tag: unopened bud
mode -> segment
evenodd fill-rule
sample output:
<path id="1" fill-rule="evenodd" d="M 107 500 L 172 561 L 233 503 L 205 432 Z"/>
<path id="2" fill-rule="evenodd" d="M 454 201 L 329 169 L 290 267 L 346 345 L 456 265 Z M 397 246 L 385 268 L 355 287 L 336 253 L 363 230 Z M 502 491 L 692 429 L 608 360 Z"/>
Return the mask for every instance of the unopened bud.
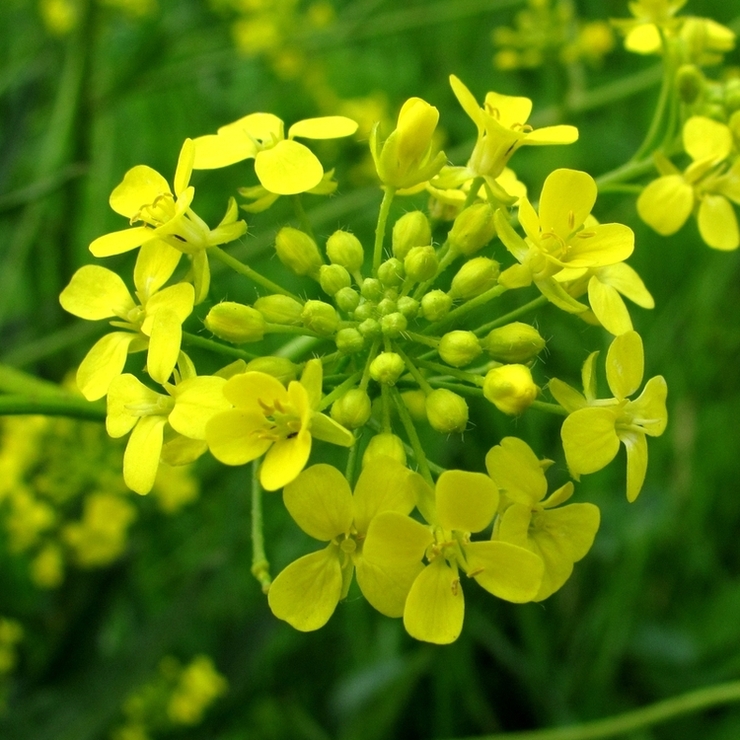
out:
<path id="1" fill-rule="evenodd" d="M 426 409 L 426 394 L 420 389 L 401 392 L 401 399 L 408 410 L 413 420 L 419 422 L 427 420 Z"/>
<path id="2" fill-rule="evenodd" d="M 364 337 L 361 332 L 354 328 L 345 328 L 338 331 L 334 339 L 338 350 L 343 353 L 348 355 L 358 352 L 363 349 L 365 342 Z"/>
<path id="3" fill-rule="evenodd" d="M 468 418 L 468 406 L 465 400 L 459 395 L 447 389 L 435 389 L 426 398 L 426 410 L 427 418 L 432 428 L 439 432 L 446 434 L 463 432 L 467 426 Z"/>
<path id="4" fill-rule="evenodd" d="M 377 305 L 377 311 L 380 316 L 386 316 L 397 311 L 396 301 L 389 298 L 383 298 Z"/>
<path id="5" fill-rule="evenodd" d="M 395 385 L 398 379 L 405 370 L 405 364 L 401 357 L 395 352 L 382 352 L 375 357 L 370 365 L 370 376 L 379 383 L 391 386 Z"/>
<path id="6" fill-rule="evenodd" d="M 359 293 L 351 287 L 345 287 L 334 294 L 334 299 L 336 304 L 339 309 L 347 313 L 351 313 L 355 311 L 359 305 L 360 299 Z"/>
<path id="7" fill-rule="evenodd" d="M 364 251 L 362 245 L 359 240 L 355 235 L 345 231 L 337 230 L 331 235 L 327 241 L 326 247 L 327 255 L 331 263 L 343 266 L 351 273 L 355 273 L 361 269 L 364 259 Z"/>
<path id="8" fill-rule="evenodd" d="M 356 320 L 361 322 L 376 316 L 376 307 L 372 302 L 364 301 L 359 304 L 353 313 L 353 318 Z"/>
<path id="9" fill-rule="evenodd" d="M 303 309 L 303 305 L 294 299 L 283 295 L 276 294 L 259 298 L 255 301 L 254 306 L 262 315 L 267 322 L 289 325 L 299 325 L 303 322 L 301 317 Z"/>
<path id="10" fill-rule="evenodd" d="M 374 319 L 370 318 L 364 320 L 359 324 L 358 329 L 364 338 L 365 337 L 371 339 L 378 338 L 381 334 L 381 327 L 379 322 Z"/>
<path id="11" fill-rule="evenodd" d="M 535 357 L 545 346 L 546 342 L 535 328 L 530 325 L 519 322 L 515 322 L 492 330 L 481 342 L 483 349 L 495 360 L 507 363 L 524 363 Z"/>
<path id="12" fill-rule="evenodd" d="M 529 368 L 520 364 L 509 364 L 492 369 L 486 375 L 483 387 L 484 396 L 502 412 L 511 415 L 518 415 L 528 408 L 537 396 L 539 389 L 534 382 Z"/>
<path id="13" fill-rule="evenodd" d="M 453 299 L 468 300 L 485 292 L 496 285 L 500 271 L 500 266 L 497 261 L 484 257 L 476 257 L 467 261 L 460 269 L 452 280 L 449 294 Z"/>
<path id="14" fill-rule="evenodd" d="M 212 307 L 204 321 L 205 327 L 220 339 L 236 344 L 261 341 L 264 335 L 265 320 L 259 311 L 251 307 L 234 302 L 222 302 Z"/>
<path id="15" fill-rule="evenodd" d="M 401 285 L 404 278 L 404 270 L 402 260 L 394 257 L 387 260 L 380 265 L 378 269 L 378 278 L 384 287 L 392 287 Z"/>
<path id="16" fill-rule="evenodd" d="M 441 320 L 448 314 L 452 304 L 452 298 L 441 290 L 433 290 L 423 296 L 421 302 L 421 308 L 424 318 L 431 322 L 435 322 Z"/>
<path id="17" fill-rule="evenodd" d="M 398 311 L 404 315 L 408 319 L 413 319 L 418 313 L 420 305 L 418 301 L 408 296 L 404 296 L 397 300 Z"/>
<path id="18" fill-rule="evenodd" d="M 310 236 L 295 228 L 286 226 L 281 229 L 276 236 L 275 246 L 278 257 L 285 266 L 297 275 L 309 275 L 313 277 L 317 276 L 323 260 L 315 242 Z"/>
<path id="19" fill-rule="evenodd" d="M 471 255 L 483 248 L 496 234 L 494 219 L 495 210 L 487 203 L 477 203 L 466 208 L 457 216 L 449 233 L 448 240 L 451 248 L 457 252 L 467 256 Z"/>
<path id="20" fill-rule="evenodd" d="M 322 301 L 314 300 L 308 300 L 304 306 L 302 314 L 302 320 L 305 327 L 323 336 L 329 336 L 335 332 L 339 323 L 339 317 L 334 307 L 329 304 Z"/>
<path id="21" fill-rule="evenodd" d="M 394 434 L 386 433 L 381 433 L 372 437 L 364 452 L 362 462 L 363 467 L 372 461 L 382 457 L 391 458 L 402 465 L 406 465 L 406 454 L 402 440 Z"/>
<path id="22" fill-rule="evenodd" d="M 431 246 L 418 246 L 410 249 L 404 260 L 404 267 L 406 275 L 412 280 L 416 282 L 422 282 L 431 278 L 436 274 L 439 264 L 438 258 L 435 249 Z"/>
<path id="23" fill-rule="evenodd" d="M 454 367 L 461 367 L 468 364 L 478 357 L 482 351 L 480 341 L 472 331 L 457 330 L 445 334 L 441 339 L 438 348 L 439 355 L 444 362 Z"/>
<path id="24" fill-rule="evenodd" d="M 384 316 L 380 319 L 380 323 L 383 336 L 392 339 L 399 337 L 403 331 L 405 331 L 407 327 L 407 321 L 405 316 L 399 312 L 395 312 Z"/>
<path id="25" fill-rule="evenodd" d="M 293 362 L 286 358 L 275 356 L 265 356 L 250 361 L 246 366 L 247 371 L 263 372 L 274 377 L 286 386 L 292 381 L 297 379 L 299 369 Z"/>
<path id="26" fill-rule="evenodd" d="M 348 391 L 332 404 L 330 413 L 332 418 L 341 425 L 349 429 L 355 429 L 364 425 L 370 417 L 371 413 L 371 401 L 368 394 L 359 388 L 355 388 Z"/>
<path id="27" fill-rule="evenodd" d="M 351 278 L 349 273 L 346 268 L 338 264 L 322 265 L 319 270 L 319 282 L 322 290 L 330 296 L 334 296 L 339 291 L 345 288 L 349 288 L 351 284 Z"/>
<path id="28" fill-rule="evenodd" d="M 394 256 L 400 260 L 404 259 L 412 247 L 419 246 L 426 246 L 431 244 L 431 227 L 427 216 L 421 211 L 412 211 L 404 215 L 395 222 L 392 232 L 392 249 Z"/>
<path id="29" fill-rule="evenodd" d="M 695 64 L 684 64 L 676 71 L 676 86 L 679 96 L 683 102 L 689 105 L 693 104 L 697 99 L 701 93 L 704 86 L 705 77 Z"/>
<path id="30" fill-rule="evenodd" d="M 383 287 L 379 280 L 372 278 L 365 278 L 362 283 L 361 288 L 361 294 L 366 300 L 373 301 L 379 301 L 383 296 Z"/>

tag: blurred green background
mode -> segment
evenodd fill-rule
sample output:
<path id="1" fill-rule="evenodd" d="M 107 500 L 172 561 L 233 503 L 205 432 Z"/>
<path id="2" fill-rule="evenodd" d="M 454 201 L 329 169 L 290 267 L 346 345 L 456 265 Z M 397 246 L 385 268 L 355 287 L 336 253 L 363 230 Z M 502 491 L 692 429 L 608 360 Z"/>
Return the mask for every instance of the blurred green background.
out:
<path id="1" fill-rule="evenodd" d="M 354 590 L 323 630 L 303 635 L 273 618 L 250 570 L 248 468 L 227 469 L 205 458 L 196 469 L 201 495 L 168 516 L 160 499 L 129 497 L 135 512 L 124 550 L 102 568 L 71 563 L 58 585 L 41 589 L 29 574 L 41 565 L 17 543 L 6 502 L 0 532 L 0 616 L 22 625 L 16 664 L 4 673 L 0 737 L 10 740 L 95 740 L 123 725 L 125 698 L 160 675 L 162 657 L 173 656 L 184 664 L 205 653 L 230 685 L 197 725 L 164 723 L 151 737 L 233 740 L 448 738 L 560 724 L 601 717 L 740 675 L 740 398 L 737 381 L 740 358 L 740 255 L 707 249 L 692 222 L 671 239 L 659 237 L 638 221 L 632 195 L 601 196 L 595 212 L 600 220 L 626 222 L 636 231 L 637 249 L 630 260 L 657 300 L 654 311 L 631 310 L 646 347 L 646 377 L 663 373 L 669 385 L 669 429 L 651 444 L 647 483 L 636 504 L 626 504 L 623 461 L 580 482 L 578 494 L 602 507 L 602 524 L 593 549 L 563 589 L 542 604 L 511 605 L 469 588 L 466 627 L 456 644 L 439 648 L 408 639 L 401 624 L 374 613 Z M 329 3 L 176 0 L 61 3 L 3 0 L 0 11 L 0 363 L 60 383 L 103 329 L 63 313 L 57 297 L 76 268 L 91 261 L 89 241 L 126 225 L 107 207 L 108 194 L 132 165 L 146 163 L 171 178 L 183 138 L 202 135 L 253 111 L 271 111 L 287 122 L 338 111 L 384 117 L 386 134 L 403 100 L 415 94 L 440 108 L 445 150 L 458 165 L 464 163 L 474 137 L 473 125 L 455 101 L 446 77 L 455 72 L 480 100 L 488 89 L 534 99 L 534 125 L 563 121 L 579 126 L 581 139 L 573 146 L 521 151 L 512 164 L 535 198 L 545 175 L 557 166 L 581 168 L 597 176 L 625 162 L 640 144 L 657 98 L 660 61 L 627 54 L 619 44 L 601 61 L 557 62 L 557 49 L 545 52 L 545 64 L 529 69 L 496 70 L 491 31 L 511 23 L 524 4 L 510 0 L 339 0 Z M 58 506 L 57 517 L 78 518 L 84 503 L 72 492 L 78 480 L 93 488 L 102 468 L 120 465 L 120 449 L 93 423 L 64 422 L 31 433 L 29 426 L 5 427 L 5 444 L 29 442 L 29 474 Z M 332 199 L 306 199 L 308 214 L 321 237 L 347 225 L 366 240 L 371 235 L 381 194 L 366 171 L 366 144 L 358 142 L 321 149 L 336 164 L 340 188 Z M 485 451 L 506 434 L 522 434 L 541 457 L 559 449 L 558 420 L 531 413 L 511 421 L 490 410 L 473 415 L 474 430 L 462 440 L 429 440 L 439 463 L 480 469 Z M 588 350 L 606 347 L 605 335 L 548 306 L 538 317 L 540 332 L 550 340 L 544 373 L 575 381 Z M 631 735 L 632 740 L 736 740 L 740 735 L 740 709 L 727 708 Z M 265 499 L 267 549 L 275 572 L 310 547 L 274 497 Z M 195 174 L 200 215 L 217 223 L 227 195 L 255 180 L 249 166 Z M 272 271 L 271 238 L 292 212 L 280 202 L 266 213 L 247 217 L 251 232 L 233 252 Z M 626 16 L 626 2 L 585 0 L 571 7 L 584 21 Z M 692 0 L 686 11 L 738 27 L 734 3 Z M 220 271 L 211 289 L 211 299 L 253 300 L 253 290 Z M 245 28 L 246 19 L 270 15 L 279 25 Z M 424 196 L 394 204 L 396 217 L 413 204 L 423 208 Z M 129 269 L 132 259 L 124 255 L 105 264 Z"/>

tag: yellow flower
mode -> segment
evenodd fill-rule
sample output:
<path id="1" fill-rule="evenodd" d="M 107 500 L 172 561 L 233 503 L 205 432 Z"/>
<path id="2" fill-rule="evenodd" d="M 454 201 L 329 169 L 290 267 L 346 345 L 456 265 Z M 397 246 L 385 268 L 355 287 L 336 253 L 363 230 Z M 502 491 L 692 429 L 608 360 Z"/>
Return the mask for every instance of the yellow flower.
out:
<path id="1" fill-rule="evenodd" d="M 219 697 L 226 693 L 228 686 L 227 680 L 217 671 L 211 658 L 205 655 L 198 655 L 182 671 L 167 705 L 167 716 L 173 723 L 181 725 L 195 725 L 201 722 L 206 709 Z"/>
<path id="2" fill-rule="evenodd" d="M 495 596 L 516 603 L 531 601 L 540 589 L 544 566 L 541 558 L 527 549 L 502 541 L 471 541 L 470 536 L 487 528 L 498 510 L 499 492 L 490 477 L 479 473 L 453 470 L 444 472 L 437 481 L 435 492 L 425 485 L 419 496 L 418 507 L 432 527 L 426 527 L 413 519 L 394 511 L 378 514 L 370 524 L 364 550 L 365 560 L 381 568 L 410 568 L 426 556 L 428 563 L 413 581 L 403 611 L 404 627 L 413 638 L 444 645 L 455 641 L 461 632 L 464 618 L 464 599 L 460 575 L 460 570 Z"/>
<path id="3" fill-rule="evenodd" d="M 634 235 L 631 229 L 621 224 L 600 224 L 587 228 L 585 223 L 596 200 L 597 188 L 594 179 L 588 173 L 567 169 L 557 169 L 547 177 L 543 186 L 539 204 L 539 216 L 527 198 L 520 199 L 518 217 L 526 235 L 525 241 L 516 234 L 503 211 L 497 211 L 495 218 L 498 234 L 505 246 L 521 264 L 510 267 L 501 274 L 498 282 L 510 288 L 521 287 L 534 283 L 549 300 L 563 310 L 574 313 L 584 312 L 587 308 L 567 293 L 559 283 L 576 279 L 586 274 L 588 270 L 621 262 L 632 253 L 634 246 Z"/>
<path id="4" fill-rule="evenodd" d="M 663 175 L 646 186 L 637 201 L 638 214 L 646 223 L 663 236 L 674 235 L 684 224 L 695 209 L 701 238 L 711 247 L 723 250 L 734 250 L 740 245 L 740 233 L 736 216 L 730 201 L 740 204 L 740 160 L 736 160 L 728 170 L 726 163 L 733 150 L 732 131 L 724 124 L 702 116 L 695 116 L 687 119 L 683 129 L 683 145 L 693 161 L 682 174 L 666 158 L 655 158 Z"/>
<path id="5" fill-rule="evenodd" d="M 165 383 L 170 377 L 179 356 L 182 333 L 182 324 L 192 311 L 195 297 L 193 285 L 181 283 L 159 290 L 171 274 L 168 261 L 160 259 L 162 253 L 147 246 L 140 255 L 134 277 L 138 305 L 132 298 L 122 279 L 114 272 L 97 265 L 87 265 L 78 270 L 60 296 L 60 303 L 65 310 L 83 319 L 92 320 L 115 318 L 111 325 L 122 330 L 106 334 L 90 350 L 78 369 L 77 380 L 79 389 L 88 400 L 95 400 L 104 396 L 114 378 L 122 372 L 128 353 L 147 349 L 147 372 L 158 383 Z"/>
<path id="6" fill-rule="evenodd" d="M 545 568 L 541 586 L 534 600 L 541 601 L 559 589 L 571 575 L 574 564 L 586 555 L 592 544 L 600 522 L 599 508 L 589 503 L 580 503 L 554 509 L 573 495 L 573 483 L 568 482 L 546 498 L 547 486 L 544 469 L 551 461 L 540 461 L 525 442 L 515 437 L 507 437 L 487 453 L 486 462 L 488 473 L 502 492 L 502 514 L 495 532 L 495 538 L 531 550 L 543 560 Z"/>
<path id="7" fill-rule="evenodd" d="M 569 413 L 561 429 L 561 436 L 569 469 L 575 479 L 579 481 L 580 475 L 596 472 L 610 463 L 617 454 L 620 442 L 624 444 L 627 452 L 627 499 L 632 502 L 636 499 L 642 487 L 647 469 L 648 455 L 646 435 L 661 436 L 667 424 L 666 398 L 667 386 L 662 375 L 649 379 L 638 399 L 630 400 L 641 384 L 644 372 L 644 355 L 642 341 L 637 332 L 631 331 L 618 336 L 613 340 L 607 353 L 606 372 L 609 387 L 614 396 L 610 399 L 597 399 L 595 385 L 595 361 L 598 353 L 591 353 L 583 368 L 584 395 L 555 378 L 550 381 L 549 388 L 555 398 Z"/>
<path id="8" fill-rule="evenodd" d="M 246 211 L 250 213 L 257 213 L 265 211 L 277 201 L 280 195 L 269 191 L 262 185 L 251 186 L 238 189 L 238 193 L 252 202 L 240 206 Z M 334 178 L 334 169 L 324 172 L 319 184 L 305 192 L 314 195 L 329 195 L 335 192 L 338 186 L 337 182 Z"/>
<path id="9" fill-rule="evenodd" d="M 394 512 L 401 516 L 409 515 L 416 502 L 416 491 L 423 482 L 417 475 L 389 457 L 378 457 L 363 468 L 352 495 L 347 479 L 334 467 L 323 464 L 315 465 L 304 471 L 284 489 L 283 497 L 286 507 L 298 525 L 309 535 L 328 544 L 326 548 L 300 558 L 286 567 L 273 582 L 268 593 L 269 604 L 274 614 L 302 632 L 321 628 L 330 618 L 340 600 L 345 597 L 355 573 L 361 590 L 372 606 L 387 616 L 401 617 L 408 589 L 422 568 L 420 561 L 397 567 L 379 567 L 368 562 L 363 556 L 364 541 L 373 520 L 383 512 Z"/>
<path id="10" fill-rule="evenodd" d="M 252 157 L 255 161 L 255 172 L 263 187 L 272 194 L 289 195 L 309 191 L 319 185 L 324 175 L 323 167 L 317 157 L 304 145 L 296 141 L 294 137 L 314 139 L 330 139 L 349 136 L 355 133 L 358 125 L 350 119 L 342 116 L 332 116 L 306 119 L 293 124 L 288 131 L 288 139 L 284 134 L 284 122 L 273 114 L 265 113 L 253 113 L 218 129 L 218 134 L 202 136 L 194 140 L 194 169 L 212 169 L 225 167 Z"/>
<path id="11" fill-rule="evenodd" d="M 277 490 L 294 480 L 304 468 L 311 451 L 312 437 L 349 448 L 355 442 L 352 433 L 318 410 L 321 399 L 322 367 L 320 360 L 309 360 L 300 381 L 291 381 L 286 389 L 276 378 L 263 372 L 253 371 L 233 376 L 224 387 L 224 395 L 234 407 L 213 417 L 206 426 L 206 440 L 213 456 L 227 465 L 241 465 L 266 455 L 260 470 L 260 481 L 265 490 Z"/>
<path id="12" fill-rule="evenodd" d="M 676 13 L 686 4 L 687 0 L 635 0 L 629 3 L 629 8 L 634 18 L 612 20 L 612 24 L 625 34 L 625 48 L 629 51 L 640 54 L 660 53 L 663 43 L 660 32 L 674 34 L 681 23 L 681 19 L 675 17 Z"/>
<path id="13" fill-rule="evenodd" d="M 534 130 L 526 122 L 531 112 L 532 102 L 529 98 L 508 96 L 493 92 L 487 92 L 483 109 L 479 106 L 471 92 L 456 76 L 450 75 L 450 81 L 453 91 L 464 110 L 477 126 L 478 138 L 467 165 L 471 177 L 483 177 L 495 180 L 501 175 L 509 159 L 519 147 L 527 145 L 551 145 L 572 143 L 578 139 L 578 131 L 574 126 L 560 125 Z"/>

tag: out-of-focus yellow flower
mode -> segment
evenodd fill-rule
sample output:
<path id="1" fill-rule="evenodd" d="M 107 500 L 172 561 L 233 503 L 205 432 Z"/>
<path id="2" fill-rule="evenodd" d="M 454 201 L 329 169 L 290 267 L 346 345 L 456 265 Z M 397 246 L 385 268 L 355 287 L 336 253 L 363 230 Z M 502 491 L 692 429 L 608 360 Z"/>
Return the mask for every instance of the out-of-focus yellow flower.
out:
<path id="1" fill-rule="evenodd" d="M 352 433 L 318 410 L 321 399 L 322 369 L 321 360 L 309 360 L 300 381 L 291 381 L 287 389 L 275 378 L 262 372 L 249 372 L 233 376 L 223 387 L 224 396 L 235 408 L 215 415 L 206 426 L 206 440 L 213 456 L 227 465 L 241 465 L 266 455 L 260 470 L 260 482 L 266 490 L 278 490 L 296 478 L 305 466 L 311 451 L 312 437 L 349 448 L 355 442 Z"/>
<path id="2" fill-rule="evenodd" d="M 8 497 L 9 509 L 5 524 L 9 538 L 9 548 L 11 552 L 21 552 L 29 549 L 37 543 L 42 534 L 52 528 L 57 520 L 56 512 L 50 504 L 36 497 L 31 490 L 24 486 L 20 486 L 12 491 Z"/>
<path id="3" fill-rule="evenodd" d="M 598 353 L 592 353 L 584 364 L 583 373 L 584 396 L 555 377 L 550 381 L 549 388 L 555 398 L 569 413 L 560 431 L 569 470 L 577 481 L 581 474 L 595 473 L 611 462 L 617 454 L 621 441 L 627 450 L 627 498 L 631 502 L 637 498 L 644 482 L 648 460 L 647 436 L 661 436 L 667 424 L 666 400 L 667 386 L 663 376 L 655 376 L 648 381 L 639 397 L 634 400 L 629 400 L 642 383 L 644 371 L 644 352 L 641 338 L 636 332 L 630 331 L 614 338 L 609 348 L 606 361 L 607 383 L 614 397 L 610 399 L 596 398 L 595 381 L 595 361 Z"/>
<path id="4" fill-rule="evenodd" d="M 385 512 L 394 512 L 402 516 L 409 515 L 416 502 L 416 490 L 423 482 L 418 475 L 388 457 L 377 457 L 364 466 L 353 495 L 346 479 L 337 469 L 329 465 L 319 464 L 305 470 L 284 489 L 283 498 L 289 512 L 301 529 L 314 538 L 328 543 L 326 548 L 300 558 L 286 567 L 269 587 L 268 600 L 274 614 L 301 631 L 312 631 L 320 628 L 329 620 L 340 600 L 346 596 L 354 574 L 363 593 L 372 606 L 387 616 L 398 617 L 402 615 L 406 597 L 413 581 L 421 570 L 421 562 L 395 567 L 377 567 L 363 557 L 364 540 L 375 517 Z"/>
<path id="5" fill-rule="evenodd" d="M 600 522 L 599 508 L 589 503 L 579 503 L 557 508 L 572 496 L 574 488 L 572 483 L 568 482 L 546 498 L 547 484 L 544 469 L 551 461 L 540 461 L 525 442 L 515 437 L 507 437 L 487 453 L 486 462 L 487 471 L 502 492 L 501 517 L 493 537 L 526 548 L 543 559 L 545 568 L 541 586 L 534 600 L 541 601 L 559 589 L 571 575 L 574 563 L 582 559 L 590 549 Z"/>
<path id="6" fill-rule="evenodd" d="M 665 34 L 673 35 L 681 25 L 681 19 L 675 17 L 678 11 L 686 4 L 687 0 L 635 0 L 628 4 L 633 19 L 613 19 L 612 24 L 625 34 L 625 48 L 632 52 L 640 54 L 651 54 L 660 52 L 663 45 L 661 31 Z"/>
<path id="7" fill-rule="evenodd" d="M 30 573 L 31 579 L 38 587 L 48 589 L 57 588 L 64 581 L 64 557 L 61 549 L 57 543 L 47 543 L 36 555 L 33 559 L 30 565 Z"/>
<path id="8" fill-rule="evenodd" d="M 255 159 L 255 172 L 263 187 L 272 194 L 289 195 L 309 191 L 318 186 L 324 175 L 323 167 L 317 157 L 304 145 L 296 141 L 294 137 L 320 140 L 351 136 L 357 129 L 357 123 L 343 116 L 333 116 L 305 119 L 290 126 L 287 139 L 284 133 L 284 122 L 275 115 L 267 113 L 253 113 L 218 129 L 217 134 L 202 136 L 194 140 L 194 169 L 212 169 L 224 167 L 248 159 Z"/>
<path id="9" fill-rule="evenodd" d="M 0 677 L 11 673 L 15 667 L 17 662 L 17 645 L 24 639 L 24 630 L 20 623 L 15 620 L 3 617 L 0 617 Z"/>
<path id="10" fill-rule="evenodd" d="M 50 33 L 56 36 L 63 36 L 67 34 L 75 28 L 78 22 L 78 5 L 72 0 L 42 0 L 39 4 L 39 8 L 42 20 L 45 26 Z"/>
<path id="11" fill-rule="evenodd" d="M 183 725 L 195 725 L 201 722 L 206 709 L 219 697 L 226 693 L 228 686 L 227 680 L 217 671 L 211 658 L 205 655 L 198 655 L 193 660 L 182 672 L 167 705 L 167 715 L 174 724 Z"/>
<path id="12" fill-rule="evenodd" d="M 655 158 L 663 175 L 647 185 L 638 198 L 637 207 L 640 217 L 660 234 L 666 236 L 674 234 L 685 224 L 692 212 L 696 210 L 698 227 L 702 238 L 710 247 L 722 250 L 734 250 L 740 245 L 740 231 L 735 213 L 730 201 L 740 204 L 740 159 L 736 159 L 728 169 L 727 162 L 733 150 L 732 131 L 724 124 L 702 116 L 693 116 L 686 121 L 683 130 L 683 145 L 692 162 L 683 173 L 665 158 Z"/>
<path id="13" fill-rule="evenodd" d="M 199 495 L 199 484 L 192 471 L 187 465 L 169 465 L 161 461 L 160 463 L 152 490 L 152 494 L 161 510 L 167 514 L 174 514 L 180 511 L 183 507 L 197 499 Z"/>

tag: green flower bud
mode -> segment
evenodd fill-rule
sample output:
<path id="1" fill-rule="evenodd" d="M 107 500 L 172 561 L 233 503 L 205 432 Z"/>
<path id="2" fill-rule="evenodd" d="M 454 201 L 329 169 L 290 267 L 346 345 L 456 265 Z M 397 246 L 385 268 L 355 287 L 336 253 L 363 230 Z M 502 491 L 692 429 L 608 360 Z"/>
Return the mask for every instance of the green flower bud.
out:
<path id="1" fill-rule="evenodd" d="M 371 401 L 369 395 L 364 391 L 357 388 L 348 391 L 333 403 L 331 407 L 330 415 L 336 422 L 349 429 L 356 429 L 363 426 L 369 420 L 371 413 Z"/>
<path id="2" fill-rule="evenodd" d="M 373 379 L 378 382 L 386 385 L 393 386 L 405 370 L 405 364 L 401 357 L 395 352 L 382 352 L 374 358 L 370 365 L 370 374 Z"/>
<path id="3" fill-rule="evenodd" d="M 331 263 L 343 266 L 351 273 L 355 273 L 361 269 L 364 259 L 364 251 L 362 245 L 356 236 L 346 231 L 337 230 L 327 239 L 326 249 L 328 257 Z"/>
<path id="4" fill-rule="evenodd" d="M 493 358 L 498 361 L 508 363 L 524 363 L 536 356 L 545 346 L 545 341 L 535 328 L 527 324 L 519 322 L 515 322 L 492 330 L 481 342 L 483 349 Z"/>
<path id="5" fill-rule="evenodd" d="M 420 389 L 406 391 L 401 393 L 401 397 L 413 420 L 418 422 L 427 421 L 426 406 L 426 394 Z"/>
<path id="6" fill-rule="evenodd" d="M 358 292 L 352 288 L 346 286 L 334 294 L 334 299 L 338 308 L 347 313 L 353 313 L 358 308 L 360 300 L 360 296 Z"/>
<path id="7" fill-rule="evenodd" d="M 338 264 L 322 265 L 319 270 L 319 282 L 323 291 L 332 297 L 339 291 L 345 288 L 349 288 L 351 284 L 351 278 L 346 268 Z"/>
<path id="8" fill-rule="evenodd" d="M 381 329 L 384 336 L 392 339 L 399 337 L 403 331 L 405 331 L 407 327 L 407 320 L 405 316 L 399 312 L 395 312 L 382 317 L 380 320 Z"/>
<path id="9" fill-rule="evenodd" d="M 338 350 L 345 354 L 352 354 L 358 352 L 363 349 L 365 342 L 364 337 L 361 332 L 354 328 L 345 328 L 339 330 L 334 338 Z"/>
<path id="10" fill-rule="evenodd" d="M 395 222 L 392 232 L 392 249 L 394 256 L 400 260 L 404 260 L 409 251 L 412 247 L 430 245 L 432 240 L 430 223 L 426 215 L 421 211 L 413 211 L 405 214 Z"/>
<path id="11" fill-rule="evenodd" d="M 262 315 L 267 322 L 288 325 L 300 325 L 302 321 L 301 317 L 304 306 L 294 299 L 283 295 L 276 294 L 259 298 L 255 301 L 254 306 Z"/>
<path id="12" fill-rule="evenodd" d="M 509 364 L 492 369 L 486 374 L 483 387 L 484 396 L 502 412 L 511 415 L 518 415 L 528 408 L 537 396 L 539 389 L 534 382 L 529 368 L 520 364 Z"/>
<path id="13" fill-rule="evenodd" d="M 447 238 L 452 249 L 468 257 L 478 251 L 491 241 L 496 233 L 494 218 L 495 209 L 487 203 L 478 203 L 465 208 L 456 218 Z"/>
<path id="14" fill-rule="evenodd" d="M 406 455 L 404 445 L 401 439 L 394 434 L 386 433 L 381 433 L 372 437 L 365 450 L 362 461 L 362 467 L 366 466 L 368 463 L 381 457 L 388 457 L 404 465 L 406 464 Z"/>
<path id="15" fill-rule="evenodd" d="M 361 322 L 358 328 L 363 337 L 371 339 L 378 338 L 381 334 L 381 328 L 380 324 L 377 320 L 370 318 Z"/>
<path id="16" fill-rule="evenodd" d="M 383 296 L 383 287 L 380 282 L 380 281 L 374 278 L 367 278 L 363 280 L 361 287 L 361 294 L 366 300 L 373 301 L 379 301 Z"/>
<path id="17" fill-rule="evenodd" d="M 496 285 L 500 271 L 500 264 L 494 260 L 484 257 L 475 257 L 466 262 L 452 279 L 449 295 L 456 300 L 468 300 L 485 292 Z"/>
<path id="18" fill-rule="evenodd" d="M 452 304 L 452 298 L 441 290 L 433 290 L 423 296 L 421 302 L 421 308 L 424 318 L 431 322 L 435 322 L 441 320 L 448 314 Z"/>
<path id="19" fill-rule="evenodd" d="M 292 381 L 297 379 L 299 368 L 291 361 L 286 358 L 275 356 L 265 356 L 250 361 L 246 366 L 247 371 L 263 372 L 274 377 L 286 386 Z"/>
<path id="20" fill-rule="evenodd" d="M 398 286 L 402 284 L 404 277 L 404 273 L 403 264 L 401 260 L 394 257 L 387 260 L 380 265 L 378 269 L 378 278 L 384 287 L 389 287 Z"/>
<path id="21" fill-rule="evenodd" d="M 457 330 L 445 334 L 441 339 L 438 348 L 439 355 L 444 362 L 454 367 L 461 367 L 468 364 L 478 357 L 482 351 L 480 342 L 476 335 L 470 331 Z"/>
<path id="22" fill-rule="evenodd" d="M 404 315 L 408 319 L 413 319 L 418 313 L 420 305 L 418 301 L 409 296 L 405 296 L 398 299 L 397 304 L 398 311 Z"/>
<path id="23" fill-rule="evenodd" d="M 693 64 L 684 64 L 676 71 L 676 87 L 681 100 L 685 103 L 690 105 L 694 103 L 701 94 L 704 86 L 704 76 L 701 72 L 698 67 Z"/>
<path id="24" fill-rule="evenodd" d="M 329 304 L 318 300 L 308 300 L 305 305 L 302 314 L 302 319 L 305 327 L 323 336 L 329 336 L 335 332 L 339 323 L 339 317 L 335 308 Z"/>
<path id="25" fill-rule="evenodd" d="M 204 321 L 206 328 L 220 339 L 236 344 L 260 341 L 264 337 L 265 320 L 259 311 L 251 307 L 234 302 L 222 302 L 212 307 Z"/>
<path id="26" fill-rule="evenodd" d="M 353 313 L 353 318 L 358 321 L 364 321 L 374 317 L 377 313 L 375 305 L 371 302 L 365 301 L 359 304 Z"/>
<path id="27" fill-rule="evenodd" d="M 297 229 L 285 226 L 276 235 L 275 248 L 280 261 L 289 269 L 297 275 L 307 275 L 316 277 L 323 262 L 321 255 L 315 242 L 310 236 Z"/>
<path id="28" fill-rule="evenodd" d="M 377 311 L 380 316 L 384 316 L 388 315 L 397 311 L 397 306 L 396 301 L 389 298 L 383 298 L 377 305 Z"/>
<path id="29" fill-rule="evenodd" d="M 426 412 L 428 420 L 433 429 L 444 434 L 460 433 L 465 430 L 468 420 L 468 406 L 465 400 L 457 394 L 447 389 L 435 389 L 426 398 Z"/>
<path id="30" fill-rule="evenodd" d="M 404 267 L 407 277 L 416 282 L 422 282 L 431 278 L 436 274 L 439 264 L 435 249 L 431 246 L 417 246 L 411 248 L 404 259 Z"/>
<path id="31" fill-rule="evenodd" d="M 724 100 L 725 106 L 728 112 L 732 113 L 740 109 L 740 78 L 732 78 L 727 81 L 725 87 Z"/>

